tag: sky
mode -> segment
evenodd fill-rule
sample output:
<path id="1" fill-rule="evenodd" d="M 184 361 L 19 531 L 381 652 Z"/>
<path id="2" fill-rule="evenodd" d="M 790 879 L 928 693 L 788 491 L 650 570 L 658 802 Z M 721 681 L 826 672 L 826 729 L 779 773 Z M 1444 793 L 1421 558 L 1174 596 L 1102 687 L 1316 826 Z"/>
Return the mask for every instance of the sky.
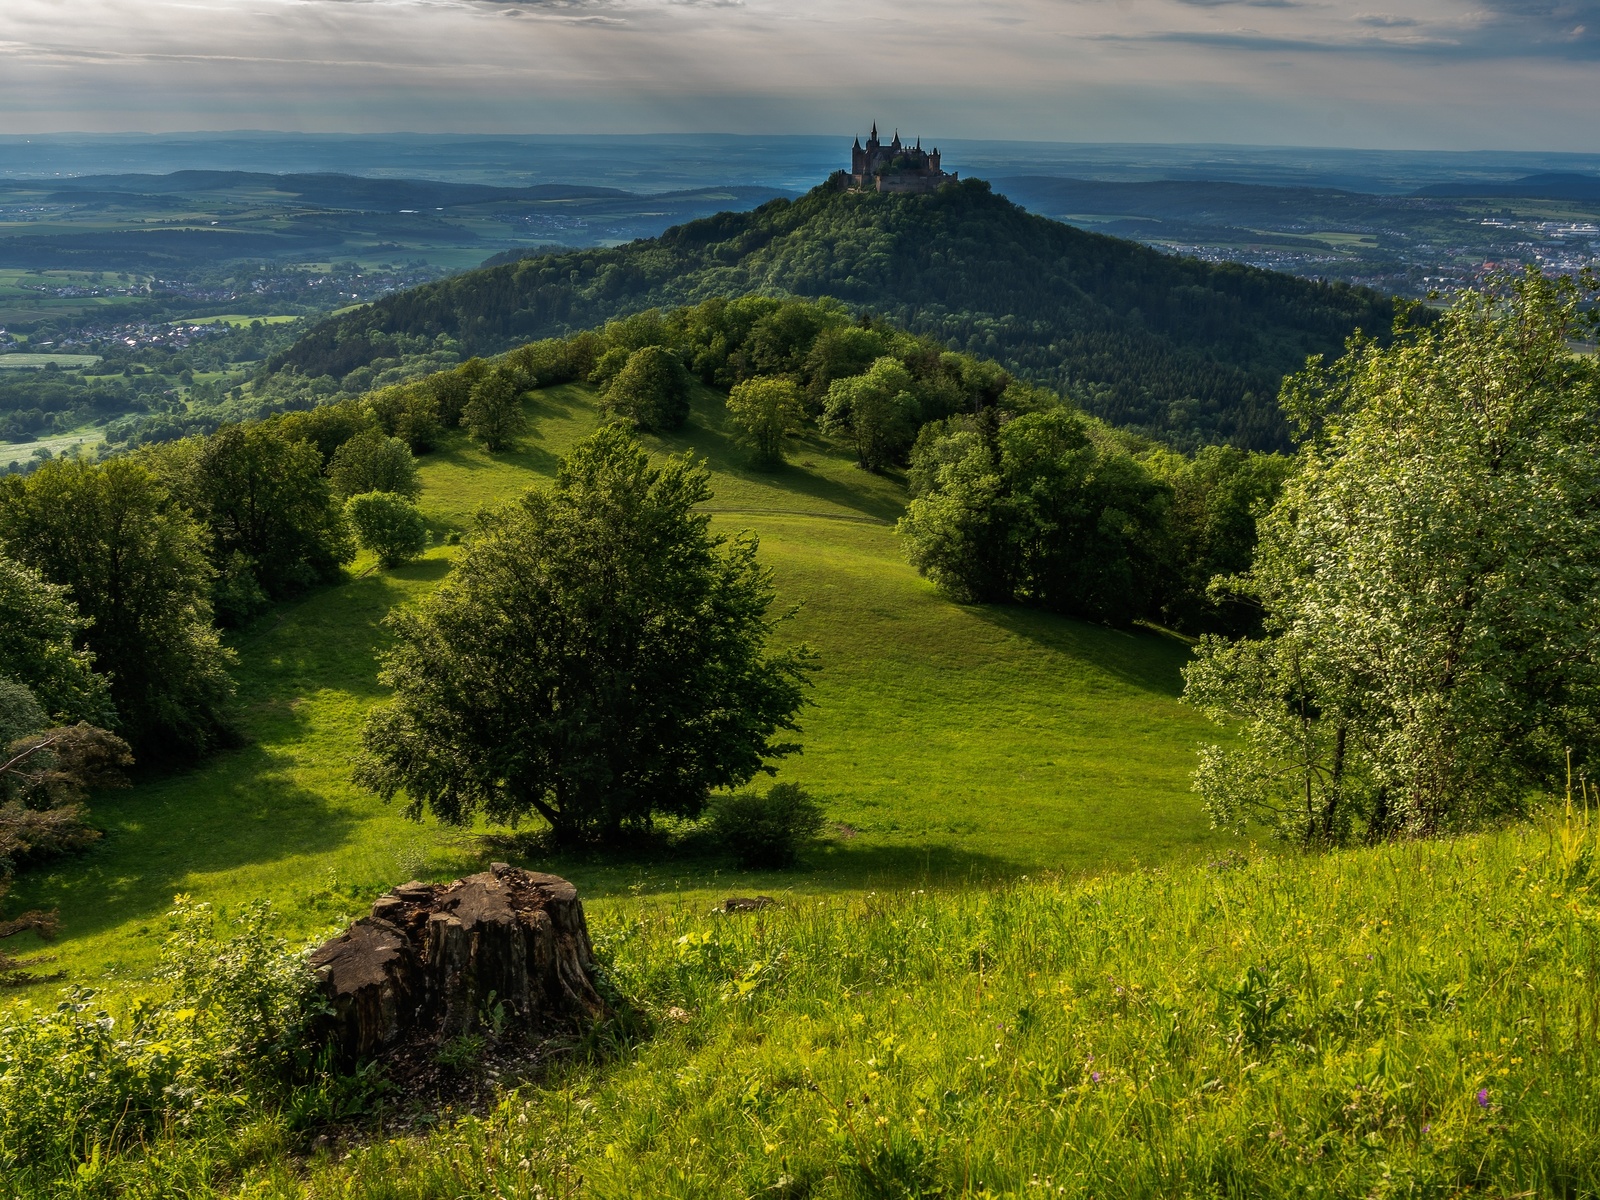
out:
<path id="1" fill-rule="evenodd" d="M 1207 142 L 1412 149 L 1600 150 L 1600 0 L 920 0 L 0 0 L 0 128 L 15 133 L 268 129 L 302 132 L 719 133 L 862 133 L 869 120 L 919 136 L 1057 141 Z"/>

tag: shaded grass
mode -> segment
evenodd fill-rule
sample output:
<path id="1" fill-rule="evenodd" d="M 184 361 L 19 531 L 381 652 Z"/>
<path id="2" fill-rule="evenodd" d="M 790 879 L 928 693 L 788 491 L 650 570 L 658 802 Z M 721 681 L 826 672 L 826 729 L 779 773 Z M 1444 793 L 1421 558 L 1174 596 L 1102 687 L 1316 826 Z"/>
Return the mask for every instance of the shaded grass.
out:
<path id="1" fill-rule="evenodd" d="M 649 856 L 547 856 L 526 864 L 567 874 L 600 909 L 662 892 L 706 900 L 739 891 L 823 891 L 993 880 L 1041 870 L 1075 871 L 1184 856 L 1215 841 L 1187 783 L 1203 722 L 1176 702 L 1184 644 L 1152 632 L 1123 632 L 1032 612 L 952 605 L 906 564 L 891 524 L 905 500 L 899 480 L 862 473 L 842 450 L 816 437 L 801 444 L 781 471 L 755 470 L 726 433 L 721 395 L 699 389 L 690 425 L 678 436 L 647 441 L 659 451 L 694 450 L 713 469 L 715 528 L 757 531 L 783 601 L 802 605 L 781 636 L 812 642 L 823 656 L 812 706 L 803 715 L 805 753 L 782 763 L 780 778 L 803 782 L 821 799 L 839 830 L 799 872 L 738 873 L 716 859 Z M 382 619 L 394 605 L 419 599 L 445 575 L 453 549 L 440 545 L 418 564 L 382 574 L 362 559 L 348 581 L 277 609 L 233 639 L 240 655 L 240 721 L 250 743 L 190 771 L 97 798 L 93 812 L 108 836 L 91 851 L 19 880 L 17 902 L 60 908 L 65 932 L 54 952 L 71 979 L 140 981 L 153 961 L 151 923 L 180 891 L 227 907 L 266 896 L 287 913 L 292 933 L 309 933 L 362 910 L 376 893 L 411 876 L 444 877 L 478 868 L 492 853 L 463 831 L 412 822 L 348 782 L 364 713 L 382 697 L 375 657 L 388 642 Z M 511 453 L 490 456 L 456 433 L 422 462 L 423 508 L 434 529 L 470 529 L 474 512 L 549 478 L 560 456 L 597 423 L 590 389 L 572 384 L 535 394 L 529 405 L 531 431 Z"/>

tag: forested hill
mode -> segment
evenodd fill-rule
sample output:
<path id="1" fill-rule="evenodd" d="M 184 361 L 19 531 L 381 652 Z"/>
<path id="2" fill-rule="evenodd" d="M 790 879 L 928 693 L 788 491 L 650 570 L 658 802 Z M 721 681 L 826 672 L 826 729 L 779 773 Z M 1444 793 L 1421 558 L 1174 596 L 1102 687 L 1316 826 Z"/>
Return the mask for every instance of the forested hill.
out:
<path id="1" fill-rule="evenodd" d="M 1283 446 L 1286 432 L 1275 400 L 1279 379 L 1313 353 L 1337 353 L 1354 328 L 1386 333 L 1393 316 L 1391 301 L 1370 291 L 1315 283 L 1248 267 L 1184 259 L 1028 214 L 975 179 L 924 196 L 842 193 L 822 186 L 795 201 L 774 201 L 747 213 L 725 213 L 671 229 L 657 239 L 495 266 L 410 290 L 321 325 L 271 363 L 272 369 L 339 378 L 444 333 L 480 355 L 640 309 L 750 293 L 831 296 L 976 354 L 994 357 L 1028 379 L 1063 390 L 1094 415 L 1183 444 L 1223 440 L 1258 449 Z"/>

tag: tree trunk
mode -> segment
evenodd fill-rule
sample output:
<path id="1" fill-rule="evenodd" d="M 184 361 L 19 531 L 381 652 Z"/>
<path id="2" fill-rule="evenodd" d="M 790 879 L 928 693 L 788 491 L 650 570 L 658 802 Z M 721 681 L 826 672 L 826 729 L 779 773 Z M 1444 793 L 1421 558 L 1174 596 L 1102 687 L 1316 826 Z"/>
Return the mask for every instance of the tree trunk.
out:
<path id="1" fill-rule="evenodd" d="M 330 1005 L 333 1037 L 348 1058 L 366 1057 L 412 1034 L 443 1038 L 471 1032 L 485 1024 L 522 1033 L 587 1022 L 605 1015 L 606 1007 L 592 984 L 592 951 L 583 910 L 572 883 L 552 875 L 532 873 L 497 863 L 490 871 L 441 885 L 406 883 L 376 900 L 371 915 L 356 922 L 346 933 L 320 947 L 311 957 Z"/>

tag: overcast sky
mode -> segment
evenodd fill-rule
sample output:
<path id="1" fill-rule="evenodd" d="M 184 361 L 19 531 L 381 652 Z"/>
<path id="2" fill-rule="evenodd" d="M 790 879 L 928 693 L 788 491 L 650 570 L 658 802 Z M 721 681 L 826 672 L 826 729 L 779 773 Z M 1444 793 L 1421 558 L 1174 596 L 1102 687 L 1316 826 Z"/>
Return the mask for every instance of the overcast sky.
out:
<path id="1" fill-rule="evenodd" d="M 1351 0 L 670 0 L 0 0 L 0 124 L 7 132 L 265 129 L 302 131 L 827 133 L 856 131 L 871 118 L 928 136 L 1087 141 L 1195 141 L 1414 148 L 1600 150 L 1600 0 Z"/>

